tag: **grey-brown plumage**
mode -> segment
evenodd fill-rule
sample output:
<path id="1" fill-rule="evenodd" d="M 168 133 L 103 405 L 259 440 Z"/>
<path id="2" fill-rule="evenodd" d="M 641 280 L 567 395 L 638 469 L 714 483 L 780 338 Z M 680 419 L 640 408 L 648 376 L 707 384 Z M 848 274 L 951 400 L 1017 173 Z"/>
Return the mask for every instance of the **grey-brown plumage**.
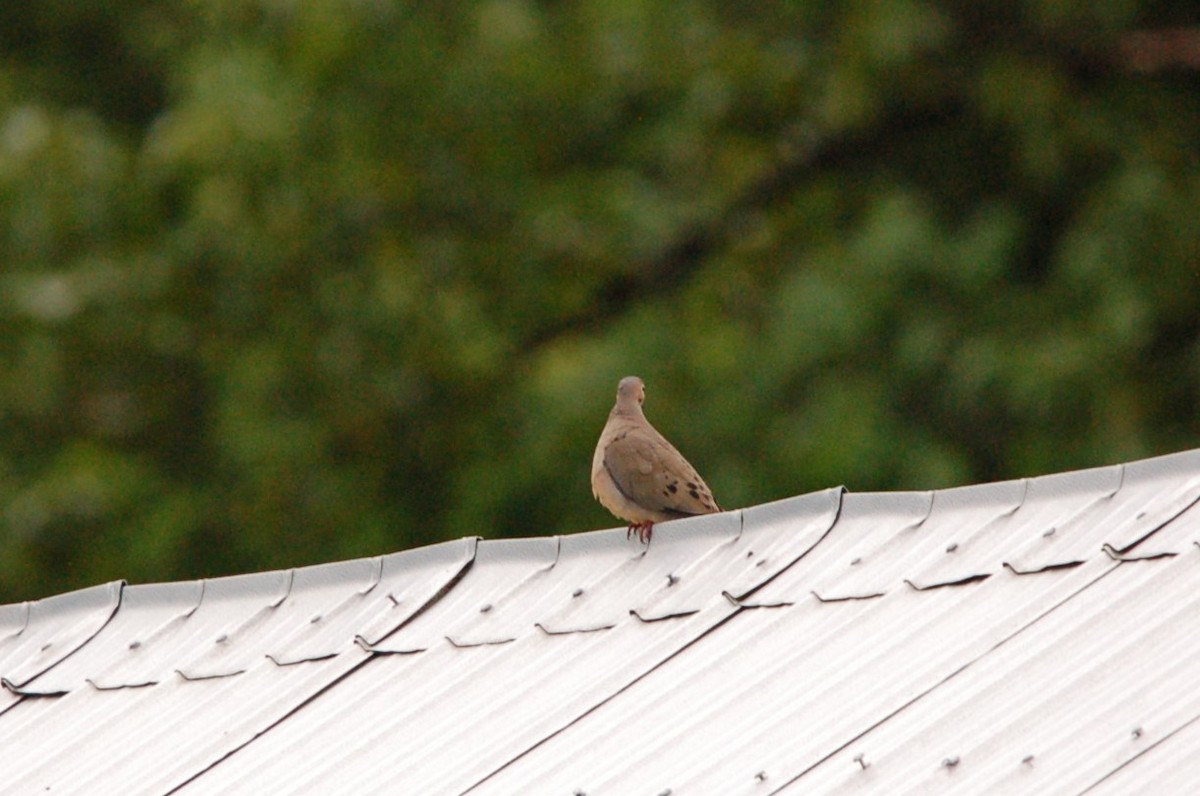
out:
<path id="1" fill-rule="evenodd" d="M 594 454 L 591 478 L 593 493 L 602 505 L 619 518 L 630 523 L 629 533 L 637 532 L 643 542 L 649 541 L 655 522 L 721 511 L 707 486 L 687 460 L 648 422 L 643 413 L 644 385 L 641 379 L 630 375 L 619 382 L 616 400 Z"/>

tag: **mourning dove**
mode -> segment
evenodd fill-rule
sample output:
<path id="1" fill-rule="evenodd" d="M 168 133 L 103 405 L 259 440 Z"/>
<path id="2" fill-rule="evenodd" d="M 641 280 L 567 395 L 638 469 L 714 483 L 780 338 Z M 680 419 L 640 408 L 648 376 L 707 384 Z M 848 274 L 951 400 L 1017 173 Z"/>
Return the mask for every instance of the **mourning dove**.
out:
<path id="1" fill-rule="evenodd" d="M 627 536 L 636 531 L 641 541 L 648 542 L 655 522 L 721 511 L 707 486 L 690 464 L 645 418 L 642 408 L 645 394 L 641 378 L 630 376 L 620 380 L 615 404 L 601 435 L 593 459 L 591 479 L 594 496 L 607 509 L 619 518 L 630 523 Z"/>

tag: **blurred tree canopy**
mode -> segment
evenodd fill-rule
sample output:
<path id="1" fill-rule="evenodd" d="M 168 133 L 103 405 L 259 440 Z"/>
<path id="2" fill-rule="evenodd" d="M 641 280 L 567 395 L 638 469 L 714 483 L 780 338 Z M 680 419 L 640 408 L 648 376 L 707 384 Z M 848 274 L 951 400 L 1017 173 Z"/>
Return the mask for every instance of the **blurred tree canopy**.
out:
<path id="1" fill-rule="evenodd" d="M 648 382 L 647 415 L 697 466 L 727 509 L 843 483 L 853 490 L 931 488 L 1106 464 L 1197 446 L 1200 436 L 1200 65 L 1187 59 L 1193 3 L 1125 0 L 925 0 L 729 3 L 696 0 L 192 1 L 9 0 L 0 12 L 0 603 L 124 577 L 138 582 L 217 575 L 380 554 L 451 537 L 561 534 L 618 524 L 590 496 L 589 461 L 620 376 L 637 373 Z"/>

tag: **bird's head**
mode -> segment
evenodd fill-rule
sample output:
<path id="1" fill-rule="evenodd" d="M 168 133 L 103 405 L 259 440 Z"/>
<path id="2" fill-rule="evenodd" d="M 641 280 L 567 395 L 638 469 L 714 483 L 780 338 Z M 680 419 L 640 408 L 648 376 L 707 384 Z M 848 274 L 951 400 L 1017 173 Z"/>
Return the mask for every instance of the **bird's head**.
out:
<path id="1" fill-rule="evenodd" d="M 621 380 L 618 386 L 616 401 L 616 410 L 623 412 L 634 412 L 639 410 L 645 399 L 645 392 L 643 380 L 635 376 L 627 376 Z"/>

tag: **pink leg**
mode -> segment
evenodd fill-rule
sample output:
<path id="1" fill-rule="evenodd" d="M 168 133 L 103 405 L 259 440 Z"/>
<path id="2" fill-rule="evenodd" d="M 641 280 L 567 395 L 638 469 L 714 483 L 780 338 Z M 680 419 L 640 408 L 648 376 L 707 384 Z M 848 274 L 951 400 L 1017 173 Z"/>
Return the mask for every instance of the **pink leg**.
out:
<path id="1" fill-rule="evenodd" d="M 651 537 L 654 523 L 650 521 L 639 523 L 634 523 L 629 526 L 627 532 L 627 538 L 628 540 L 635 531 L 639 539 L 643 543 L 647 545 Z"/>

